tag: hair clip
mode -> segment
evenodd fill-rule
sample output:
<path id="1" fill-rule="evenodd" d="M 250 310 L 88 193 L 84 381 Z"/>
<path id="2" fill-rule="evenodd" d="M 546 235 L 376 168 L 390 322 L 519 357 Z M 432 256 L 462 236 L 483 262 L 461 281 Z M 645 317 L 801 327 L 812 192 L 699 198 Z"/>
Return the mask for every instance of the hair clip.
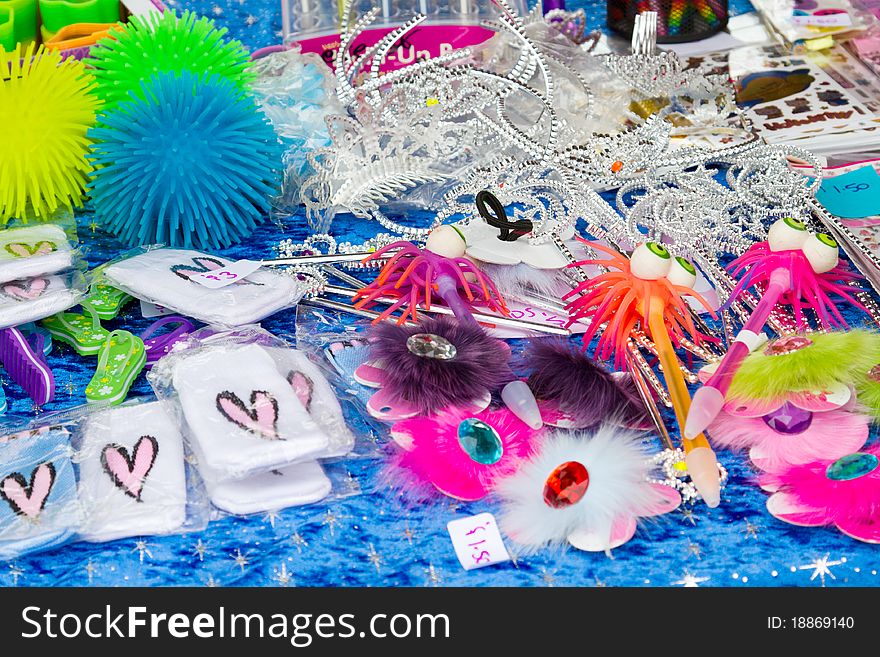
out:
<path id="1" fill-rule="evenodd" d="M 841 409 L 819 412 L 805 409 L 787 400 L 778 408 L 760 416 L 745 417 L 721 411 L 709 428 L 714 445 L 736 450 L 748 450 L 750 460 L 761 470 L 767 472 L 778 472 L 788 467 L 808 463 L 815 460 L 838 458 L 861 448 L 867 441 L 869 434 L 868 418 L 860 414 Z"/>
<path id="2" fill-rule="evenodd" d="M 450 317 L 424 319 L 417 325 L 405 327 L 383 321 L 370 330 L 370 360 L 355 371 L 355 378 L 364 385 L 380 389 L 368 402 L 368 411 L 375 417 L 388 420 L 398 420 L 419 415 L 428 415 L 450 407 L 466 408 L 476 412 L 485 409 L 491 401 L 491 393 L 514 379 L 508 365 L 510 351 L 505 342 L 489 337 L 478 325 L 459 321 Z"/>
<path id="3" fill-rule="evenodd" d="M 755 244 L 742 256 L 728 265 L 734 276 L 744 274 L 730 295 L 736 299 L 747 287 L 757 287 L 763 290 L 760 301 L 710 379 L 696 394 L 684 431 L 685 436 L 693 436 L 704 430 L 720 410 L 733 375 L 756 344 L 757 336 L 764 326 L 772 309 L 779 303 L 792 308 L 798 330 L 807 328 L 804 311 L 808 309 L 815 311 L 822 326 L 826 328 L 846 327 L 847 323 L 832 301 L 832 296 L 836 296 L 862 310 L 864 306 L 853 297 L 862 290 L 850 284 L 859 278 L 840 257 L 837 242 L 827 234 L 811 234 L 802 223 L 790 217 L 776 221 L 770 228 L 767 241 Z"/>
<path id="4" fill-rule="evenodd" d="M 627 542 L 635 534 L 637 519 L 666 513 L 680 506 L 681 498 L 677 491 L 667 486 L 649 482 L 650 462 L 638 435 L 605 425 L 590 434 L 552 433 L 543 440 L 533 456 L 522 462 L 516 472 L 496 481 L 495 490 L 503 502 L 499 525 L 523 553 L 533 553 L 545 546 L 569 544 L 581 550 L 606 552 Z"/>
<path id="5" fill-rule="evenodd" d="M 826 459 L 789 467 L 773 474 L 766 474 L 759 478 L 760 486 L 772 494 L 767 501 L 767 508 L 771 515 L 784 522 L 805 527 L 819 527 L 832 526 L 848 536 L 869 543 L 880 543 L 880 524 L 875 513 L 880 504 L 880 448 L 874 446 L 831 460 Z"/>
<path id="6" fill-rule="evenodd" d="M 529 373 L 527 383 L 539 404 L 541 416 L 546 424 L 565 429 L 585 429 L 594 427 L 603 422 L 615 422 L 630 428 L 644 429 L 649 427 L 646 412 L 631 381 L 624 375 L 623 380 L 601 368 L 584 353 L 569 343 L 552 339 L 534 340 L 527 346 L 523 357 Z"/>
<path id="7" fill-rule="evenodd" d="M 702 499 L 699 491 L 689 476 L 685 454 L 684 450 L 670 447 L 656 454 L 651 460 L 651 464 L 660 470 L 664 478 L 650 478 L 650 482 L 667 486 L 679 492 L 684 504 L 693 503 Z M 717 463 L 720 489 L 724 488 L 728 480 L 728 472 L 721 463 Z"/>
<path id="8" fill-rule="evenodd" d="M 761 346 L 747 357 L 733 379 L 722 410 L 710 426 L 710 432 L 717 444 L 734 449 L 748 449 L 751 460 L 762 470 L 776 472 L 789 466 L 803 464 L 819 459 L 836 458 L 861 448 L 868 439 L 868 419 L 855 411 L 871 403 L 860 398 L 857 403 L 853 388 L 865 379 L 871 365 L 880 354 L 880 336 L 873 332 L 856 330 L 851 332 L 785 336 Z M 714 364 L 704 368 L 700 377 L 707 380 L 716 368 Z"/>
<path id="9" fill-rule="evenodd" d="M 391 436 L 402 449 L 385 471 L 385 479 L 409 495 L 429 496 L 438 492 L 449 497 L 469 501 L 482 499 L 491 491 L 497 478 L 514 473 L 520 462 L 532 454 L 539 435 L 539 431 L 531 428 L 506 409 L 475 412 L 467 409 L 450 407 L 430 417 L 418 417 L 397 422 L 391 429 Z"/>

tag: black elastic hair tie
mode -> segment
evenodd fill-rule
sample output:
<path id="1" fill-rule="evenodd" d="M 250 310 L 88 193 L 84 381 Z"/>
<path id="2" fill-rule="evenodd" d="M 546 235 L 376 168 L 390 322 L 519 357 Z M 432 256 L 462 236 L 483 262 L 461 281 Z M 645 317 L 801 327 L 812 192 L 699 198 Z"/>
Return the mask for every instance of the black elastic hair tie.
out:
<path id="1" fill-rule="evenodd" d="M 480 215 L 488 225 L 499 229 L 500 233 L 498 239 L 508 242 L 512 242 L 523 236 L 532 232 L 533 228 L 532 222 L 528 220 L 521 220 L 513 222 L 509 221 L 504 207 L 495 195 L 487 190 L 481 190 L 476 196 L 475 202 Z"/>

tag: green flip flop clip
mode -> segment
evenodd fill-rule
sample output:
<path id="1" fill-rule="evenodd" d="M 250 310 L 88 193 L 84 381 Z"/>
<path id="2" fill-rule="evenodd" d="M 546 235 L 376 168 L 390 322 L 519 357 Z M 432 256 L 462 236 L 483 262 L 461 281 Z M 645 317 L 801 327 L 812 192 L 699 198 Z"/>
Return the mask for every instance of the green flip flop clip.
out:
<path id="1" fill-rule="evenodd" d="M 94 308 L 97 315 L 101 320 L 111 320 L 117 317 L 122 308 L 133 299 L 130 295 L 123 291 L 108 285 L 102 284 L 97 284 L 92 287 L 89 295 L 85 301 Z"/>
<path id="2" fill-rule="evenodd" d="M 101 325 L 98 313 L 94 307 L 85 302 L 83 306 L 87 314 L 65 313 L 60 313 L 42 320 L 41 324 L 50 333 L 53 338 L 72 346 L 78 354 L 85 356 L 97 355 L 110 334 Z"/>
<path id="3" fill-rule="evenodd" d="M 123 401 L 135 380 L 146 364 L 146 350 L 143 342 L 140 338 L 125 330 L 116 330 L 111 333 L 101 349 L 95 374 L 85 389 L 87 403 L 115 405 Z"/>

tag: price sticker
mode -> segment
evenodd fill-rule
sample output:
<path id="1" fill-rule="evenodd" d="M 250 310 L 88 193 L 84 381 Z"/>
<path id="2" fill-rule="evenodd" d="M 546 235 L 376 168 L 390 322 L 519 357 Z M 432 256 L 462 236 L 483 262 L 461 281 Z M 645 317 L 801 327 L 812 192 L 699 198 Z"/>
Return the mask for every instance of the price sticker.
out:
<path id="1" fill-rule="evenodd" d="M 510 557 L 504 544 L 494 516 L 490 513 L 483 513 L 470 517 L 450 521 L 447 526 L 457 557 L 465 570 L 470 570 L 508 561 Z"/>
<path id="2" fill-rule="evenodd" d="M 880 176 L 874 168 L 869 165 L 839 176 L 824 179 L 816 195 L 817 200 L 831 213 L 841 218 L 863 218 L 880 214 Z"/>
<path id="3" fill-rule="evenodd" d="M 224 267 L 201 273 L 195 273 L 190 276 L 190 280 L 210 289 L 219 289 L 235 283 L 243 279 L 257 271 L 260 267 L 262 263 L 259 261 L 243 260 L 238 260 Z"/>
<path id="4" fill-rule="evenodd" d="M 844 11 L 833 12 L 832 14 L 830 9 L 828 13 L 819 13 L 796 15 L 791 16 L 791 21 L 794 25 L 803 26 L 823 27 L 827 28 L 836 27 L 847 27 L 852 25 L 852 20 L 850 14 Z"/>

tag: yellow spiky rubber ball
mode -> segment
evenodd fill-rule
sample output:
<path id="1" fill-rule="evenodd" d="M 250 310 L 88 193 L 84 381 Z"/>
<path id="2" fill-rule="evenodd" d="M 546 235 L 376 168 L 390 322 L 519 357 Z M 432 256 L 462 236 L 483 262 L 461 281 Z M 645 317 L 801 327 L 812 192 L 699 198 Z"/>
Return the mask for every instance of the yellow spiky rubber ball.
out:
<path id="1" fill-rule="evenodd" d="M 91 146 L 86 131 L 93 126 L 100 102 L 93 93 L 94 81 L 81 62 L 70 59 L 63 61 L 59 53 L 30 45 L 23 49 L 20 45 L 8 53 L 0 46 L 0 186 L 0 227 L 12 219 L 46 219 L 59 208 L 81 206 L 83 193 L 91 168 L 87 156 Z"/>

